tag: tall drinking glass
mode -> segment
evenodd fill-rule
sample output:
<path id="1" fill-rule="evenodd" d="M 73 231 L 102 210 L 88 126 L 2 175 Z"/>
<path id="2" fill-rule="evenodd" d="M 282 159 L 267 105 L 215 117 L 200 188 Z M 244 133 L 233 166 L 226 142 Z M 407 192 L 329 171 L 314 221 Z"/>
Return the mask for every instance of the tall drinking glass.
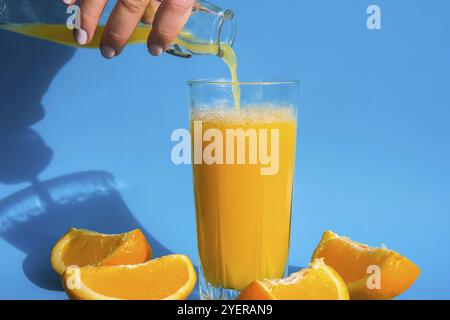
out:
<path id="1" fill-rule="evenodd" d="M 201 264 L 199 272 L 200 295 L 202 299 L 232 299 L 254 280 L 268 278 L 282 278 L 287 268 L 290 237 L 291 210 L 297 127 L 298 82 L 240 82 L 240 109 L 235 104 L 236 83 L 223 80 L 199 80 L 190 82 L 190 121 L 192 144 L 192 154 L 198 247 Z"/>

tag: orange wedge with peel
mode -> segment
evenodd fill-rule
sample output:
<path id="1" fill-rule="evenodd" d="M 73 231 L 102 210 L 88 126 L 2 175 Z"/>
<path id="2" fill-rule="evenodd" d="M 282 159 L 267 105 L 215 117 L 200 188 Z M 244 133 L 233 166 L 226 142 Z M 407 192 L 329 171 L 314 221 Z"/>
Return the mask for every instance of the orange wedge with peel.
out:
<path id="1" fill-rule="evenodd" d="M 127 233 L 110 235 L 95 232 L 83 229 L 79 229 L 71 228 L 57 243 L 53 249 L 51 255 L 51 263 L 53 268 L 57 273 L 61 274 L 70 266 L 75 266 L 82 267 L 91 265 L 94 266 L 107 266 L 143 263 L 151 258 L 152 254 L 151 248 L 142 232 L 138 229 L 131 231 Z"/>
<path id="2" fill-rule="evenodd" d="M 336 271 L 324 263 L 322 259 L 316 259 L 311 263 L 310 268 L 301 270 L 284 279 L 270 280 L 260 280 L 254 281 L 245 289 L 241 293 L 238 297 L 238 300 L 349 300 L 349 294 L 345 283 Z"/>
<path id="3" fill-rule="evenodd" d="M 121 266 L 108 266 L 96 267 L 90 266 L 79 268 L 69 268 L 63 273 L 62 280 L 63 287 L 70 298 L 80 300 L 179 300 L 186 299 L 195 286 L 196 280 L 196 274 L 193 265 L 187 256 L 181 255 L 168 255 L 142 264 Z"/>
<path id="4" fill-rule="evenodd" d="M 311 260 L 322 258 L 326 264 L 331 266 L 339 273 L 346 283 L 350 293 L 351 299 L 372 299 L 381 300 L 392 299 L 407 290 L 414 282 L 420 274 L 420 269 L 412 262 L 406 258 L 395 252 L 386 248 L 378 248 L 372 247 L 353 241 L 348 238 L 339 236 L 331 231 L 325 231 L 320 242 L 315 251 Z"/>

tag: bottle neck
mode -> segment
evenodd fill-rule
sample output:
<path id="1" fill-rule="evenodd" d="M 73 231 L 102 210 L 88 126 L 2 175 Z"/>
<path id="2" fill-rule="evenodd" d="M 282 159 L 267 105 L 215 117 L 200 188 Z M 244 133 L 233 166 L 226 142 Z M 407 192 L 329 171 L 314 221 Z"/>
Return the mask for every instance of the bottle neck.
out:
<path id="1" fill-rule="evenodd" d="M 234 13 L 230 10 L 225 10 L 204 0 L 200 0 L 195 3 L 190 19 L 188 20 L 182 33 L 179 37 L 186 45 L 176 48 L 171 53 L 180 56 L 189 56 L 192 54 L 211 54 L 219 56 L 223 56 L 223 50 L 224 46 L 231 47 L 235 41 L 236 35 L 236 22 Z"/>
<path id="2" fill-rule="evenodd" d="M 223 10 L 219 16 L 218 20 L 217 25 L 213 27 L 211 43 L 217 45 L 218 49 L 217 56 L 223 56 L 223 45 L 228 45 L 226 46 L 232 47 L 234 43 L 236 36 L 236 24 L 234 18 L 234 13 L 230 10 Z"/>

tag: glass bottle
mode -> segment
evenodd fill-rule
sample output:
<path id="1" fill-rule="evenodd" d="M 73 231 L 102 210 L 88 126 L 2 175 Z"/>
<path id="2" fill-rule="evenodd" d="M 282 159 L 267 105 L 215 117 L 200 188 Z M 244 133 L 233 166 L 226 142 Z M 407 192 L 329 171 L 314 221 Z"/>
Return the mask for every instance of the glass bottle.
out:
<path id="1" fill-rule="evenodd" d="M 189 58 L 194 54 L 213 54 L 223 56 L 223 45 L 232 46 L 236 36 L 236 21 L 234 13 L 230 10 L 225 10 L 206 1 L 200 0 L 195 2 L 191 16 L 177 40 L 166 52 L 181 57 Z M 38 25 L 65 26 L 70 14 L 66 5 L 61 1 L 35 0 L 0 0 L 0 29 L 11 31 L 46 40 L 76 46 L 75 42 L 71 39 L 63 42 L 53 33 L 49 33 L 42 37 L 33 31 L 33 27 Z M 145 28 L 151 26 L 154 14 L 149 7 L 143 17 L 140 26 Z M 107 7 L 104 11 L 99 26 L 101 27 L 105 25 L 111 9 Z M 146 38 L 139 37 L 134 43 L 146 42 Z"/>

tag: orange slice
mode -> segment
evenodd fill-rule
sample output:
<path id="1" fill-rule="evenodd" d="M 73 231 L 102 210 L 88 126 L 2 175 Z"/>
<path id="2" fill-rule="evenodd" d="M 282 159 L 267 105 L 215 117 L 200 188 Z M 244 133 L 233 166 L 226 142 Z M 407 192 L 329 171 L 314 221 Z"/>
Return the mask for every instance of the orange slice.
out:
<path id="1" fill-rule="evenodd" d="M 181 255 L 169 255 L 140 264 L 136 265 L 119 266 L 95 267 L 89 266 L 81 268 L 68 268 L 62 277 L 62 282 L 68 296 L 73 299 L 82 300 L 175 300 L 186 299 L 195 286 L 196 280 L 196 274 L 193 265 L 187 256 Z"/>
<path id="2" fill-rule="evenodd" d="M 53 268 L 57 273 L 61 274 L 70 266 L 75 266 L 82 267 L 90 265 L 99 266 L 105 266 L 131 264 L 137 264 L 147 261 L 151 258 L 152 252 L 150 247 L 143 233 L 138 229 L 132 231 L 127 233 L 111 235 L 103 234 L 87 230 L 71 228 L 57 243 L 53 249 L 51 255 L 51 263 Z"/>
<path id="3" fill-rule="evenodd" d="M 254 281 L 239 295 L 238 300 L 349 300 L 349 294 L 346 286 L 344 282 L 337 272 L 327 265 L 320 259 L 316 259 L 311 264 L 309 269 L 303 269 L 298 272 L 292 274 L 287 278 L 279 280 L 270 280 Z"/>
<path id="4" fill-rule="evenodd" d="M 375 248 L 353 241 L 348 238 L 339 236 L 331 231 L 326 231 L 314 253 L 311 259 L 323 258 L 326 264 L 332 266 L 342 277 L 346 283 L 352 299 L 391 299 L 408 289 L 414 282 L 420 274 L 420 270 L 416 265 L 406 258 L 395 252 L 386 248 Z"/>

